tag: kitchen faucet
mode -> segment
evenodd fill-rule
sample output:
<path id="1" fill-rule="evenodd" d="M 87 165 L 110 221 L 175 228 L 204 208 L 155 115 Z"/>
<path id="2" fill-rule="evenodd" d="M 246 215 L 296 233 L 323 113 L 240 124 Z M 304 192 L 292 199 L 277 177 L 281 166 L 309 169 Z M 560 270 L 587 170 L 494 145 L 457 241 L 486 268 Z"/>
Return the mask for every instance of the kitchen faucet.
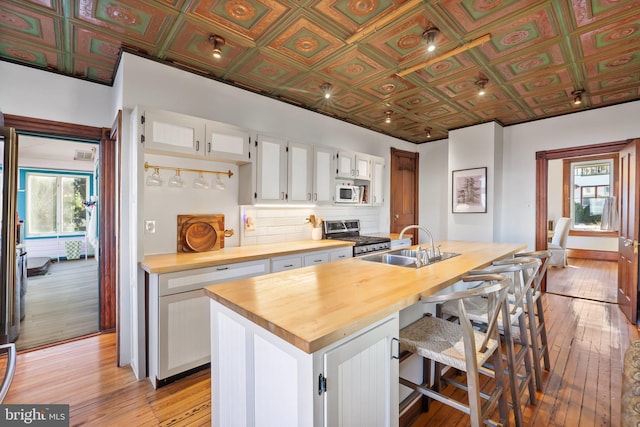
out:
<path id="1" fill-rule="evenodd" d="M 403 228 L 400 233 L 399 239 L 401 240 L 405 232 L 410 229 L 418 229 L 424 231 L 428 236 L 430 240 L 430 246 L 429 250 L 423 251 L 418 246 L 417 253 L 417 263 L 428 264 L 430 260 L 439 259 L 437 258 L 441 257 L 439 246 L 437 249 L 435 246 L 432 234 L 427 228 L 419 225 L 410 225 Z"/>

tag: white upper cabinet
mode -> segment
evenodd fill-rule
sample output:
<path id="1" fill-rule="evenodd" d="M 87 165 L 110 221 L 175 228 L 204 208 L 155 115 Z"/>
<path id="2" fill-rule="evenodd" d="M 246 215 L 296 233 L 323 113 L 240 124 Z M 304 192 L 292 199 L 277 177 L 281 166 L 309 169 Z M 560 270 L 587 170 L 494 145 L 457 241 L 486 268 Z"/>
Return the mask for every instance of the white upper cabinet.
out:
<path id="1" fill-rule="evenodd" d="M 291 203 L 312 203 L 313 181 L 313 148 L 311 145 L 294 142 L 289 142 L 287 154 L 288 158 L 288 201 Z"/>
<path id="2" fill-rule="evenodd" d="M 340 151 L 337 155 L 337 163 L 336 178 L 353 178 L 355 173 L 355 153 L 350 152 L 346 152 Z"/>
<path id="3" fill-rule="evenodd" d="M 356 166 L 355 172 L 354 179 L 371 180 L 371 159 L 369 156 L 356 153 L 355 158 L 355 168 Z"/>
<path id="4" fill-rule="evenodd" d="M 335 187 L 333 177 L 333 161 L 335 154 L 335 150 L 329 148 L 316 146 L 314 148 L 313 191 L 313 203 L 318 204 L 330 204 L 334 202 L 335 194 Z"/>
<path id="5" fill-rule="evenodd" d="M 336 178 L 354 179 L 363 180 L 371 180 L 371 161 L 370 156 L 359 153 L 339 151 L 337 157 L 337 169 Z"/>
<path id="6" fill-rule="evenodd" d="M 180 153 L 190 155 L 195 155 L 204 152 L 204 121 L 198 118 L 170 112 L 162 111 L 145 111 L 140 120 L 144 131 L 143 140 L 145 150 L 150 151 Z"/>
<path id="7" fill-rule="evenodd" d="M 287 154 L 286 152 L 287 142 L 284 140 L 263 135 L 258 135 L 257 140 L 257 161 L 256 170 L 257 186 L 256 201 L 259 203 L 263 202 L 267 203 L 279 202 L 284 204 L 287 200 Z"/>
<path id="8" fill-rule="evenodd" d="M 204 119 L 171 112 L 156 110 L 146 110 L 140 118 L 143 131 L 142 140 L 144 144 L 145 151 L 160 154 L 175 154 L 185 157 L 199 157 L 204 156 L 213 160 L 240 163 L 250 162 L 250 135 L 248 131 L 237 127 Z"/>
<path id="9" fill-rule="evenodd" d="M 383 158 L 374 157 L 376 158 L 372 158 L 372 178 L 371 189 L 372 197 L 370 201 L 372 205 L 384 205 L 384 172 L 385 162 Z"/>
<path id="10" fill-rule="evenodd" d="M 205 155 L 217 159 L 224 159 L 239 162 L 247 162 L 251 160 L 249 156 L 250 143 L 250 137 L 249 132 L 243 129 L 217 122 L 207 121 L 205 125 L 206 142 Z"/>
<path id="11" fill-rule="evenodd" d="M 252 203 L 271 203 L 306 204 L 315 203 L 316 190 L 319 189 L 321 196 L 326 199 L 331 200 L 331 170 L 332 155 L 331 151 L 323 150 L 320 154 L 320 164 L 326 169 L 320 172 L 323 181 L 316 181 L 320 187 L 316 187 L 315 149 L 312 145 L 286 140 L 265 135 L 258 135 L 256 143 L 256 164 L 255 185 L 256 189 Z M 247 170 L 246 175 L 248 179 L 252 178 Z M 242 177 L 245 171 L 241 169 L 239 173 Z M 242 197 L 241 203 L 248 199 Z M 247 191 L 241 189 L 241 194 Z"/>

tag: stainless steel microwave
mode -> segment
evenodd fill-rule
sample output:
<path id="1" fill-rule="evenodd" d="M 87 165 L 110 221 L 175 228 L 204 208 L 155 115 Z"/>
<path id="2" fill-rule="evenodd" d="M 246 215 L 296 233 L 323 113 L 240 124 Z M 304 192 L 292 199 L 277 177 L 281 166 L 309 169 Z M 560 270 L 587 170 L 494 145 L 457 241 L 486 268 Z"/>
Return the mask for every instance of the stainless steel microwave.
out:
<path id="1" fill-rule="evenodd" d="M 360 188 L 357 186 L 340 184 L 336 186 L 336 197 L 335 199 L 336 203 L 358 203 L 359 199 L 359 194 Z"/>

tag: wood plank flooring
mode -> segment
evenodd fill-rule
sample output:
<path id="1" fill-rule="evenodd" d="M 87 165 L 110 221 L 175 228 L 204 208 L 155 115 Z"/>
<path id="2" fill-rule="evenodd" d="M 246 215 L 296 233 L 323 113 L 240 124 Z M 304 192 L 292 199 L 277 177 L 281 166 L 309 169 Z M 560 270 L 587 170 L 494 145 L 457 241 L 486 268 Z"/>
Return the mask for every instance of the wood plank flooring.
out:
<path id="1" fill-rule="evenodd" d="M 115 334 L 104 334 L 34 351 L 19 353 L 15 379 L 4 403 L 70 403 L 71 425 L 112 426 L 130 425 L 143 426 L 191 426 L 210 425 L 211 419 L 209 370 L 204 370 L 154 391 L 148 380 L 137 381 L 128 367 L 119 368 L 115 367 Z M 539 404 L 526 406 L 524 413 L 526 426 L 618 426 L 620 422 L 620 403 L 623 356 L 631 340 L 640 337 L 637 327 L 628 323 L 616 305 L 549 294 L 543 296 L 547 318 L 552 368 L 544 376 L 544 393 L 538 394 Z M 420 416 L 413 426 L 468 426 L 468 419 L 457 411 L 433 402 L 430 412 Z"/>
<path id="2" fill-rule="evenodd" d="M 94 258 L 52 263 L 47 274 L 40 276 L 33 276 L 28 278 L 25 308 L 25 318 L 21 321 L 20 332 L 16 345 L 19 350 L 27 349 L 98 332 L 99 328 L 99 309 L 98 264 Z"/>
<path id="3" fill-rule="evenodd" d="M 605 302 L 617 303 L 617 262 L 611 261 L 600 261 L 570 258 L 568 267 L 563 268 L 559 267 L 549 267 L 547 278 L 547 291 L 556 294 Z"/>

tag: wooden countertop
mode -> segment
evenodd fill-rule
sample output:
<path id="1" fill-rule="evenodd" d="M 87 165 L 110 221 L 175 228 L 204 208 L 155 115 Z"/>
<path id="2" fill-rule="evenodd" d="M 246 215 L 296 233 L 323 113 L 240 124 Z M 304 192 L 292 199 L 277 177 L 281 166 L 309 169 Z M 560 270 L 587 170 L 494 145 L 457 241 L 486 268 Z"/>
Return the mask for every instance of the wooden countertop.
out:
<path id="1" fill-rule="evenodd" d="M 523 244 L 447 241 L 441 242 L 443 252 L 454 252 L 462 255 L 418 269 L 388 265 L 354 258 L 205 287 L 205 292 L 208 296 L 283 339 L 308 353 L 312 353 L 385 317 L 419 301 L 421 295 L 432 294 L 457 281 L 470 270 L 486 266 L 495 260 L 509 256 L 525 248 Z"/>
<path id="2" fill-rule="evenodd" d="M 346 241 L 334 240 L 304 240 L 299 241 L 226 248 L 214 251 L 195 253 L 178 253 L 162 254 L 145 256 L 143 261 L 140 265 L 142 269 L 151 274 L 160 274 L 214 266 L 228 263 L 248 261 L 293 254 L 310 251 L 336 249 L 342 247 L 351 247 L 355 243 Z"/>

